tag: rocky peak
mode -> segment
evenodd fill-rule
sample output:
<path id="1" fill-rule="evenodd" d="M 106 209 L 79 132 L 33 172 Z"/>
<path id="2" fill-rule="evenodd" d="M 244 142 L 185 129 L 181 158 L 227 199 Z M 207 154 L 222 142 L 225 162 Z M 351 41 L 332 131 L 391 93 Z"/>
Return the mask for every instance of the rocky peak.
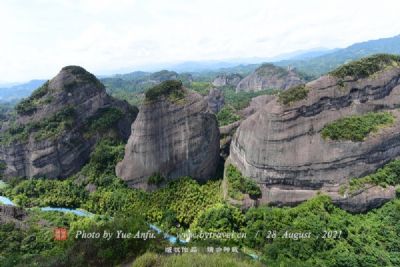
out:
<path id="1" fill-rule="evenodd" d="M 215 115 L 209 112 L 207 103 L 201 95 L 184 89 L 180 81 L 167 81 L 146 91 L 146 100 L 140 108 L 138 116 L 132 126 L 132 132 L 125 149 L 125 155 L 123 161 L 118 164 L 116 170 L 117 175 L 125 180 L 132 187 L 148 189 L 154 187 L 154 182 L 148 178 L 156 174 L 169 180 L 184 176 L 190 176 L 198 180 L 206 180 L 214 175 L 219 160 L 219 133 L 217 121 Z"/>
<path id="2" fill-rule="evenodd" d="M 177 73 L 173 71 L 163 70 L 151 74 L 150 76 L 150 80 L 158 84 L 159 83 L 170 80 L 176 80 L 178 77 L 178 73 Z"/>
<path id="3" fill-rule="evenodd" d="M 287 69 L 273 65 L 274 64 L 265 63 L 255 70 L 254 72 L 247 76 L 239 82 L 236 88 L 236 92 L 243 91 L 258 91 L 268 89 L 280 89 L 284 90 L 303 83 L 304 82 L 298 73 L 294 69 L 288 68 Z"/>
<path id="4" fill-rule="evenodd" d="M 232 86 L 236 87 L 243 77 L 239 74 L 234 73 L 232 74 L 221 74 L 216 77 L 213 81 L 212 84 L 217 87 L 226 86 Z"/>
<path id="5" fill-rule="evenodd" d="M 130 126 L 137 113 L 137 108 L 130 106 L 127 102 L 114 99 L 107 94 L 103 86 L 94 75 L 77 66 L 69 66 L 62 69 L 55 77 L 33 92 L 30 97 L 20 102 L 16 107 L 17 114 L 16 118 L 7 122 L 0 132 L 0 161 L 7 166 L 3 173 L 7 177 L 15 176 L 36 177 L 42 176 L 52 178 L 65 177 L 77 171 L 86 161 L 96 142 L 105 135 L 109 135 L 126 140 L 130 132 Z"/>

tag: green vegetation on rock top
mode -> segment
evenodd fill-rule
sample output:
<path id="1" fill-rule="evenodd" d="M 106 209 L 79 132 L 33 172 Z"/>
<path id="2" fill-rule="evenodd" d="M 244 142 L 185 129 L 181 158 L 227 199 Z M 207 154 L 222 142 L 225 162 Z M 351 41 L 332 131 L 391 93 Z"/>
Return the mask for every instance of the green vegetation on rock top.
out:
<path id="1" fill-rule="evenodd" d="M 22 100 L 20 103 L 15 106 L 15 109 L 19 115 L 30 115 L 35 112 L 38 106 L 44 104 L 51 102 L 51 97 L 44 99 L 42 98 L 48 93 L 48 89 L 49 81 L 48 81 L 40 87 L 34 91 L 32 92 L 31 96 L 27 98 Z"/>
<path id="2" fill-rule="evenodd" d="M 309 89 L 303 84 L 304 85 L 299 85 L 291 88 L 287 90 L 283 91 L 278 94 L 278 102 L 279 102 L 284 105 L 290 105 L 291 103 L 305 99 L 308 95 Z"/>
<path id="3" fill-rule="evenodd" d="M 163 82 L 160 84 L 153 87 L 146 91 L 145 96 L 146 96 L 146 100 L 153 101 L 158 99 L 159 97 L 164 96 L 174 100 L 180 99 L 184 97 L 184 91 L 183 86 L 181 81 L 177 80 L 170 80 Z"/>
<path id="4" fill-rule="evenodd" d="M 371 112 L 364 115 L 346 117 L 337 120 L 324 126 L 321 132 L 322 138 L 328 138 L 334 140 L 350 140 L 355 142 L 359 141 L 363 141 L 371 132 L 376 132 L 380 127 L 389 125 L 393 123 L 395 118 L 393 114 L 389 112 Z"/>
<path id="5" fill-rule="evenodd" d="M 96 114 L 88 119 L 88 132 L 90 133 L 99 132 L 103 132 L 110 129 L 122 118 L 124 114 L 123 113 L 120 109 L 112 107 L 106 107 L 108 108 L 103 108 L 98 110 Z"/>
<path id="6" fill-rule="evenodd" d="M 350 193 L 362 189 L 366 185 L 379 185 L 383 187 L 390 185 L 394 186 L 400 184 L 400 160 L 397 159 L 390 162 L 384 166 L 373 173 L 363 177 L 359 178 L 352 178 L 349 183 L 349 189 Z"/>
<path id="7" fill-rule="evenodd" d="M 91 82 L 100 83 L 96 76 L 91 73 L 87 71 L 83 68 L 79 66 L 75 66 L 71 65 L 73 66 L 67 66 L 63 68 L 62 67 L 62 71 L 66 71 L 78 77 L 79 80 L 82 81 Z"/>
<path id="8" fill-rule="evenodd" d="M 42 140 L 50 138 L 56 138 L 65 130 L 73 127 L 74 121 L 76 116 L 76 112 L 74 108 L 70 107 L 66 107 L 55 114 L 51 117 L 45 118 L 39 121 L 29 122 L 25 124 L 14 124 L 9 128 L 0 134 L 0 144 L 8 145 L 14 142 L 23 142 L 27 141 L 30 135 L 33 134 L 36 140 Z"/>
<path id="9" fill-rule="evenodd" d="M 289 72 L 284 68 L 277 66 L 274 65 L 270 63 L 265 63 L 260 66 L 260 67 L 256 69 L 256 73 L 263 76 L 270 75 L 276 75 L 280 78 L 281 78 L 289 74 Z"/>
<path id="10" fill-rule="evenodd" d="M 261 197 L 261 190 L 257 183 L 250 178 L 243 176 L 237 168 L 232 165 L 228 165 L 225 171 L 225 175 L 227 180 L 228 186 L 228 194 L 232 199 L 236 199 L 240 200 L 244 198 L 243 194 L 247 194 L 253 198 L 257 198 Z"/>
<path id="11" fill-rule="evenodd" d="M 383 70 L 388 67 L 400 67 L 400 56 L 397 55 L 381 54 L 371 56 L 367 57 L 346 64 L 330 72 L 329 74 L 336 77 L 343 79 L 348 76 L 352 77 L 356 79 L 365 78 L 379 71 Z"/>

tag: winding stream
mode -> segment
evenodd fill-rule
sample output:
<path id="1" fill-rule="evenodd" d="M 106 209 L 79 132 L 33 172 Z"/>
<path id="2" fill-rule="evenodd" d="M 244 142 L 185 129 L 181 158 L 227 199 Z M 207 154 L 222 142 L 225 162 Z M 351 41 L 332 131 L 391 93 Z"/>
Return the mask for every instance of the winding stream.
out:
<path id="1" fill-rule="evenodd" d="M 54 211 L 66 213 L 72 213 L 78 216 L 85 217 L 92 217 L 96 215 L 94 214 L 82 209 L 76 209 L 60 207 L 43 207 L 42 206 L 41 211 L 47 212 L 45 211 Z M 155 231 L 159 234 L 164 234 L 164 238 L 170 242 L 171 244 L 175 244 L 178 242 L 184 244 L 189 242 L 186 240 L 179 239 L 178 237 L 165 233 L 158 227 L 153 224 L 148 223 L 150 224 L 148 224 L 151 229 Z M 12 201 L 12 200 L 6 197 L 2 196 L 0 196 L 0 204 L 15 206 L 17 206 Z M 254 254 L 250 253 L 245 253 L 254 259 L 258 259 L 258 256 Z M 5 183 L 0 180 L 0 187 L 5 185 Z"/>
<path id="2" fill-rule="evenodd" d="M 59 207 L 41 207 L 40 210 L 45 212 L 48 211 L 55 211 L 65 213 L 72 213 L 78 216 L 85 217 L 92 217 L 96 215 L 92 213 L 82 209 L 78 209 Z M 149 224 L 150 228 L 155 231 L 159 234 L 164 234 L 164 238 L 168 240 L 171 244 L 175 244 L 179 241 L 181 243 L 187 243 L 187 241 L 174 236 L 163 232 L 161 229 L 153 224 Z M 16 204 L 12 202 L 12 200 L 7 197 L 1 196 L 0 197 L 0 204 L 7 205 L 16 206 Z M 4 187 L 4 182 L 0 181 L 2 184 Z"/>

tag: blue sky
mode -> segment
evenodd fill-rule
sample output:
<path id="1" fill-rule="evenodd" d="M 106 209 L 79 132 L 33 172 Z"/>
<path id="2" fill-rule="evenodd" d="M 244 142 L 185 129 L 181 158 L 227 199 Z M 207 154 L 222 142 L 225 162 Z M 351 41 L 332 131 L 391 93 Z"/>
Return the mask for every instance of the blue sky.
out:
<path id="1" fill-rule="evenodd" d="M 122 69 L 136 70 L 150 64 L 196 60 L 219 60 L 235 58 L 260 57 L 270 57 L 293 51 L 318 47 L 344 47 L 356 42 L 392 36 L 400 34 L 399 14 L 400 2 L 395 0 L 338 0 L 332 1 L 302 0 L 250 0 L 244 1 L 226 0 L 43 0 L 0 0 L 0 81 L 22 81 L 37 78 L 51 78 L 65 65 L 79 65 L 96 74 L 110 74 Z"/>

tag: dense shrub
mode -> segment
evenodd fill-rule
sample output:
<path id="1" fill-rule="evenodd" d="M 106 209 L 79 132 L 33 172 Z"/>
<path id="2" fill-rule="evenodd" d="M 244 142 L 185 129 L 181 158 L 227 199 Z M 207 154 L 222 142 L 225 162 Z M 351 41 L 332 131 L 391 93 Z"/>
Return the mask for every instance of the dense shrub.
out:
<path id="1" fill-rule="evenodd" d="M 237 115 L 235 110 L 230 106 L 225 106 L 218 112 L 216 116 L 220 127 L 221 126 L 222 126 L 230 124 L 239 120 L 240 120 L 241 116 Z"/>
<path id="2" fill-rule="evenodd" d="M 400 66 L 400 56 L 396 55 L 382 54 L 378 54 L 372 56 L 366 57 L 359 60 L 348 63 L 330 72 L 331 75 L 342 79 L 348 76 L 350 76 L 356 79 L 363 78 L 367 77 L 390 66 Z"/>
<path id="3" fill-rule="evenodd" d="M 309 90 L 307 89 L 305 85 L 298 85 L 287 90 L 283 91 L 278 94 L 278 100 L 281 104 L 286 105 L 290 105 L 291 103 L 305 99 L 308 95 Z"/>
<path id="4" fill-rule="evenodd" d="M 0 134 L 0 144 L 9 144 L 15 142 L 23 142 L 27 141 L 28 137 L 33 133 L 36 140 L 41 140 L 49 138 L 56 138 L 65 130 L 73 127 L 75 118 L 76 116 L 75 109 L 71 107 L 66 107 L 58 112 L 52 116 L 38 121 L 33 122 L 29 122 L 23 125 L 21 124 L 15 124 Z"/>
<path id="5" fill-rule="evenodd" d="M 229 232 L 239 232 L 242 226 L 244 221 L 244 217 L 240 209 L 222 203 L 218 203 L 200 212 L 198 216 L 193 224 L 193 229 L 199 231 L 212 232 L 216 233 Z"/>
<path id="6" fill-rule="evenodd" d="M 366 214 L 352 215 L 333 205 L 331 199 L 326 196 L 319 196 L 293 208 L 273 208 L 269 207 L 251 208 L 246 214 L 246 228 L 247 234 L 246 245 L 263 251 L 263 262 L 270 266 L 352 266 L 356 267 L 369 266 L 398 266 L 400 262 L 398 235 L 400 229 L 397 222 L 400 218 L 400 201 L 396 200 L 379 209 Z M 293 233 L 311 233 L 310 238 L 301 238 L 297 240 L 283 237 L 286 232 Z M 332 232 L 329 237 L 324 231 Z"/>
<path id="7" fill-rule="evenodd" d="M 23 99 L 20 103 L 15 106 L 15 109 L 19 115 L 29 115 L 36 111 L 37 106 L 45 102 L 49 102 L 46 99 L 42 101 L 41 100 L 48 92 L 48 87 L 49 81 L 47 81 L 47 82 L 37 89 L 33 91 L 30 97 L 26 99 Z"/>
<path id="8" fill-rule="evenodd" d="M 225 86 L 220 88 L 223 92 L 224 96 L 225 104 L 230 106 L 237 110 L 241 110 L 249 106 L 249 104 L 252 98 L 262 95 L 273 95 L 280 91 L 280 90 L 269 89 L 265 90 L 256 91 L 244 92 L 245 91 L 236 92 L 236 88 L 229 86 Z"/>
<path id="9" fill-rule="evenodd" d="M 199 93 L 204 96 L 208 94 L 210 89 L 212 87 L 211 83 L 207 82 L 199 82 L 195 81 L 190 84 L 190 89 Z"/>
<path id="10" fill-rule="evenodd" d="M 165 180 L 165 179 L 160 173 L 156 173 L 154 174 L 148 178 L 148 184 L 153 185 L 158 185 L 162 184 Z"/>
<path id="11" fill-rule="evenodd" d="M 32 179 L 30 180 L 24 180 L 13 187 L 8 187 L 2 190 L 4 194 L 12 198 L 16 204 L 26 207 L 39 206 L 41 207 L 48 206 L 69 207 L 74 208 L 79 206 L 87 200 L 87 193 L 83 188 L 78 186 L 71 180 L 62 181 L 41 179 Z"/>
<path id="12" fill-rule="evenodd" d="M 197 253 L 187 253 L 179 255 L 174 255 L 168 256 L 164 255 L 160 255 L 153 253 L 146 253 L 141 256 L 135 260 L 132 267 L 183 267 L 194 266 L 201 267 L 199 266 L 216 267 L 260 267 L 264 266 L 261 263 L 247 259 L 241 258 L 238 256 L 231 253 L 209 254 L 211 253 L 206 254 L 199 252 Z"/>
<path id="13" fill-rule="evenodd" d="M 258 68 L 257 68 L 255 72 L 262 76 L 266 76 L 273 75 L 279 77 L 277 78 L 282 78 L 288 75 L 289 74 L 288 70 L 282 67 L 276 66 L 270 63 L 264 63 Z"/>
<path id="14" fill-rule="evenodd" d="M 68 91 L 72 89 L 76 84 L 77 86 L 77 82 L 87 82 L 94 83 L 97 85 L 95 86 L 103 87 L 103 86 L 100 81 L 96 78 L 96 76 L 87 71 L 83 68 L 79 66 L 75 66 L 71 65 L 73 66 L 67 66 L 62 69 L 63 71 L 67 71 L 69 72 L 77 78 L 77 81 L 75 81 L 69 84 L 65 84 L 66 88 L 64 88 Z"/>
<path id="15" fill-rule="evenodd" d="M 253 198 L 257 198 L 261 197 L 261 190 L 259 186 L 252 179 L 245 177 L 241 174 L 237 168 L 232 165 L 228 165 L 225 171 L 225 176 L 227 180 L 228 184 L 228 194 L 231 198 L 236 199 L 242 199 L 244 194 L 249 194 L 249 196 Z"/>
<path id="16" fill-rule="evenodd" d="M 376 132 L 379 128 L 383 126 L 392 124 L 394 121 L 394 116 L 389 112 L 379 112 L 377 113 L 371 112 L 364 115 L 357 116 L 353 116 L 342 118 L 338 120 L 328 124 L 322 129 L 321 134 L 323 138 L 329 138 L 333 140 L 341 140 L 362 141 L 367 137 L 370 132 Z"/>
<path id="17" fill-rule="evenodd" d="M 107 107 L 109 108 L 103 108 L 99 110 L 96 114 L 88 119 L 88 128 L 89 132 L 102 132 L 109 129 L 115 125 L 123 116 L 124 115 L 122 111 L 120 109 L 112 107 Z"/>
<path id="18" fill-rule="evenodd" d="M 350 192 L 353 192 L 357 190 L 362 188 L 365 184 L 372 184 L 384 186 L 391 185 L 396 185 L 400 184 L 400 160 L 393 160 L 375 172 L 369 175 L 359 178 L 355 178 L 351 179 L 349 184 L 350 186 Z"/>
<path id="19" fill-rule="evenodd" d="M 124 144 L 117 140 L 103 139 L 97 144 L 94 150 L 91 154 L 89 163 L 83 168 L 81 172 L 88 177 L 94 179 L 103 175 L 109 175 L 115 173 L 115 167 L 117 163 L 123 159 L 124 153 Z"/>
<path id="20" fill-rule="evenodd" d="M 157 85 L 146 91 L 145 95 L 146 99 L 152 101 L 157 99 L 161 96 L 165 96 L 171 98 L 169 99 L 176 100 L 182 98 L 184 95 L 184 91 L 183 86 L 181 81 L 177 80 L 170 80 L 166 81 L 161 83 L 162 84 Z"/>

